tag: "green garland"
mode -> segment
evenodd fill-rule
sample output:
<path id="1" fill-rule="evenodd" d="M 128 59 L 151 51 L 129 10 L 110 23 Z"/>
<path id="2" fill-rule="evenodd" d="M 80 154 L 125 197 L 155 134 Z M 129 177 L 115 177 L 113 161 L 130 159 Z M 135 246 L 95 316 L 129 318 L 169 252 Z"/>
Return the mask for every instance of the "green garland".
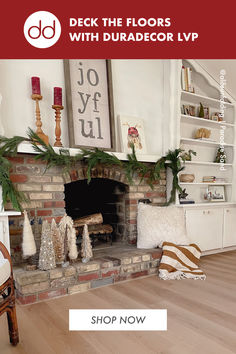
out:
<path id="1" fill-rule="evenodd" d="M 10 172 L 11 164 L 5 156 L 15 156 L 17 153 L 17 148 L 19 144 L 25 141 L 30 142 L 34 150 L 37 154 L 34 160 L 41 160 L 46 162 L 46 169 L 56 166 L 60 166 L 64 168 L 64 172 L 68 171 L 75 166 L 78 161 L 84 161 L 87 165 L 87 174 L 88 184 L 91 180 L 91 171 L 96 165 L 101 164 L 110 166 L 115 165 L 123 169 L 130 184 L 132 184 L 134 175 L 140 176 L 140 183 L 145 177 L 148 183 L 153 189 L 153 183 L 160 178 L 160 173 L 163 168 L 168 167 L 172 170 L 173 179 L 171 195 L 169 201 L 165 204 L 168 205 L 175 201 L 176 191 L 182 191 L 178 181 L 178 173 L 185 168 L 181 165 L 186 159 L 182 149 L 176 149 L 172 151 L 168 151 L 167 155 L 161 158 L 153 165 L 143 163 L 137 160 L 134 145 L 131 153 L 127 155 L 127 161 L 122 162 L 114 155 L 103 151 L 97 148 L 93 150 L 81 149 L 81 152 L 71 157 L 68 149 L 60 149 L 58 154 L 51 145 L 46 145 L 33 130 L 29 128 L 27 134 L 28 138 L 16 136 L 12 138 L 0 137 L 0 184 L 3 188 L 3 201 L 4 205 L 9 200 L 11 201 L 14 209 L 21 211 L 21 202 L 26 200 L 24 194 L 16 190 L 10 179 Z M 189 155 L 197 153 L 189 150 Z"/>

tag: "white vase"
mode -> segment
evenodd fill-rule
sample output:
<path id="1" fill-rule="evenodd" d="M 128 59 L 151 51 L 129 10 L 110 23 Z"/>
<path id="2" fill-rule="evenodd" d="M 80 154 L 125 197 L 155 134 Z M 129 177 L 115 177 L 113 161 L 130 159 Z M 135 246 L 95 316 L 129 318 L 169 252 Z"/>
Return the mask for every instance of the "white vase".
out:
<path id="1" fill-rule="evenodd" d="M 4 211 L 4 207 L 2 197 L 2 187 L 0 184 L 0 212 L 3 212 Z"/>

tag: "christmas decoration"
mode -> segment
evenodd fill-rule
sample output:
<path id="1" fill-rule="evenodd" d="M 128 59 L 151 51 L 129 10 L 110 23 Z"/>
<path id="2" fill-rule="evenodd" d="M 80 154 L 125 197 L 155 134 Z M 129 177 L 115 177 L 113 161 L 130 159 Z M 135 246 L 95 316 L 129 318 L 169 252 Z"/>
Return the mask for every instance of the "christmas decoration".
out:
<path id="1" fill-rule="evenodd" d="M 75 230 L 72 218 L 66 215 L 64 215 L 59 225 L 59 229 L 62 237 L 67 239 L 64 239 L 64 252 L 66 257 L 66 251 L 65 247 L 68 248 L 69 256 L 70 259 L 73 260 L 77 259 L 78 255 L 78 253 L 76 243 L 76 230 Z"/>
<path id="2" fill-rule="evenodd" d="M 24 211 L 24 216 L 23 235 L 23 240 L 22 245 L 23 257 L 29 257 L 35 254 L 36 252 L 36 246 L 33 233 L 32 230 L 27 213 L 28 212 Z"/>
<path id="3" fill-rule="evenodd" d="M 50 226 L 46 220 L 44 220 L 42 225 L 42 229 L 41 244 L 39 258 L 39 269 L 44 270 L 48 270 L 52 269 L 56 267 L 55 260 L 55 256 L 52 239 Z"/>
<path id="4" fill-rule="evenodd" d="M 204 108 L 202 104 L 203 103 L 200 103 L 199 112 L 199 116 L 200 118 L 204 118 Z"/>
<path id="5" fill-rule="evenodd" d="M 82 240 L 81 249 L 82 261 L 83 263 L 87 263 L 93 256 L 92 248 L 91 243 L 90 237 L 89 236 L 88 227 L 85 223 L 83 230 Z"/>
<path id="6" fill-rule="evenodd" d="M 54 218 L 51 223 L 51 232 L 53 243 L 55 255 L 55 258 L 56 264 L 62 264 L 64 260 L 64 245 L 63 240 L 61 236 L 60 231 L 56 223 Z"/>
<path id="7" fill-rule="evenodd" d="M 5 204 L 8 197 L 13 204 L 13 207 L 18 210 L 21 208 L 20 203 L 22 196 L 19 192 L 14 189 L 14 184 L 10 181 L 9 172 L 11 165 L 10 163 L 6 174 L 7 168 L 1 166 L 1 162 L 8 163 L 10 162 L 2 156 L 13 156 L 17 154 L 17 148 L 20 143 L 27 140 L 32 146 L 36 153 L 35 160 L 41 160 L 47 162 L 47 169 L 48 169 L 54 166 L 62 166 L 65 172 L 69 172 L 71 168 L 73 168 L 78 161 L 85 161 L 87 164 L 87 178 L 89 183 L 91 179 L 91 171 L 96 165 L 100 164 L 112 166 L 117 166 L 123 170 L 129 183 L 132 184 L 134 174 L 140 176 L 140 181 L 142 181 L 145 177 L 147 182 L 152 188 L 154 182 L 160 179 L 160 171 L 166 167 L 170 168 L 173 175 L 173 179 L 171 197 L 166 205 L 168 205 L 175 201 L 176 190 L 180 191 L 181 189 L 178 182 L 178 169 L 180 164 L 185 161 L 185 157 L 180 154 L 183 150 L 181 149 L 169 150 L 166 155 L 158 159 L 156 163 L 151 165 L 138 161 L 135 152 L 134 145 L 132 148 L 132 153 L 127 154 L 127 161 L 120 161 L 116 156 L 103 151 L 97 148 L 93 150 L 80 149 L 82 153 L 79 153 L 74 156 L 70 156 L 70 151 L 67 149 L 60 149 L 58 153 L 54 151 L 53 147 L 50 144 L 48 145 L 35 133 L 29 127 L 28 132 L 28 138 L 24 137 L 16 136 L 12 138 L 0 137 L 0 183 L 3 187 L 3 204 Z M 2 185 L 5 184 L 6 188 Z"/>

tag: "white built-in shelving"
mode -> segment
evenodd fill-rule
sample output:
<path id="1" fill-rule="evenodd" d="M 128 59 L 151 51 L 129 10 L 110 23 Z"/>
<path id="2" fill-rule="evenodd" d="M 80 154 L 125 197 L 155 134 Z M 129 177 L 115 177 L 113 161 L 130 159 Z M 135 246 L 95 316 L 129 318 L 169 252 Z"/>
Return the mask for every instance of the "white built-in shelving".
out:
<path id="1" fill-rule="evenodd" d="M 201 102 L 205 106 L 209 107 L 210 116 L 215 113 L 220 111 L 220 88 L 218 83 L 212 79 L 208 73 L 194 60 L 183 60 L 179 62 L 179 91 L 178 96 L 180 101 L 178 110 L 179 114 L 177 128 L 177 136 L 179 139 L 179 146 L 186 151 L 190 149 L 195 151 L 197 155 L 192 157 L 192 161 L 185 161 L 185 169 L 182 173 L 195 174 L 194 182 L 190 183 L 185 183 L 181 182 L 180 185 L 185 188 L 189 198 L 194 200 L 196 204 L 189 204 L 188 208 L 196 208 L 203 205 L 205 206 L 222 205 L 223 202 L 209 202 L 204 199 L 208 186 L 216 185 L 217 186 L 224 186 L 225 192 L 225 198 L 224 205 L 229 205 L 236 202 L 236 196 L 234 196 L 234 183 L 235 179 L 234 160 L 236 143 L 235 134 L 236 129 L 235 110 L 235 103 L 231 96 L 225 92 L 224 107 L 225 105 L 224 117 L 224 121 L 218 122 L 213 120 L 198 117 L 199 108 Z M 182 65 L 192 68 L 192 79 L 195 92 L 191 92 L 183 91 L 181 83 L 181 71 Z M 220 144 L 223 145 L 227 156 L 226 162 L 224 165 L 224 170 L 219 168 L 223 165 L 214 162 Z M 195 133 L 200 128 L 205 128 L 211 131 L 211 135 L 209 139 L 195 139 Z M 215 176 L 225 181 L 224 183 L 208 183 L 202 182 L 204 176 Z M 182 109 L 183 105 L 190 105 L 195 107 L 195 116 L 185 115 Z M 224 131 L 224 138 L 222 143 L 222 131 Z M 179 201 L 177 196 L 176 204 L 178 205 Z"/>

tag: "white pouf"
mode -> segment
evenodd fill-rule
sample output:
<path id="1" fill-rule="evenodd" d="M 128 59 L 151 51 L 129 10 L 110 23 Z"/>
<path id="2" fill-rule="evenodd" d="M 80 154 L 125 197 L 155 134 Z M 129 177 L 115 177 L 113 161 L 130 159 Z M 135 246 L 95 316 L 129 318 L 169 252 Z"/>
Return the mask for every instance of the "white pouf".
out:
<path id="1" fill-rule="evenodd" d="M 11 274 L 11 270 L 9 261 L 7 259 L 1 258 L 0 259 L 0 286 L 7 281 Z"/>
<path id="2" fill-rule="evenodd" d="M 139 203 L 138 207 L 137 228 L 138 232 L 137 239 L 137 248 L 145 248 L 143 249 L 161 247 L 164 241 L 174 243 L 177 245 L 189 245 L 190 242 L 187 236 L 186 231 L 184 211 L 183 208 L 178 207 L 174 206 L 163 207 L 159 207 L 141 203 Z"/>

